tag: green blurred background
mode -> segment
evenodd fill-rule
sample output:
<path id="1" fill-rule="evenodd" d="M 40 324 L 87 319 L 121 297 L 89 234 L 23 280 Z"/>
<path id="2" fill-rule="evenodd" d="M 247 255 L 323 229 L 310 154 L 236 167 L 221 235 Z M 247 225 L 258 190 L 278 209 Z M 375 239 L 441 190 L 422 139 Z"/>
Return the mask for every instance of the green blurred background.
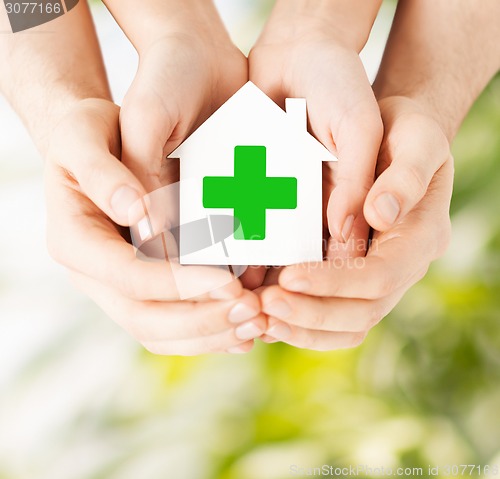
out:
<path id="1" fill-rule="evenodd" d="M 48 259 L 43 242 L 43 211 L 39 159 L 6 104 L 0 104 L 1 121 L 10 123 L 12 131 L 0 138 L 0 247 L 0 323 L 3 333 L 0 343 L 0 479 L 255 479 L 279 479 L 290 477 L 290 465 L 310 468 L 328 464 L 337 466 L 365 464 L 374 467 L 423 467 L 452 464 L 500 464 L 500 185 L 500 77 L 496 77 L 475 104 L 453 145 L 457 174 L 452 208 L 453 240 L 447 255 L 432 266 L 426 278 L 409 291 L 397 308 L 354 350 L 320 353 L 298 350 L 282 344 L 259 345 L 247 356 L 156 357 L 144 351 L 108 320 L 94 305 L 69 287 L 63 271 Z M 101 7 L 95 6 L 95 13 L 110 70 L 116 96 L 120 98 L 133 74 L 136 58 Z M 268 2 L 219 2 L 238 44 L 245 50 L 252 43 L 269 8 Z M 368 70 L 375 70 L 395 6 L 387 1 L 365 55 Z"/>

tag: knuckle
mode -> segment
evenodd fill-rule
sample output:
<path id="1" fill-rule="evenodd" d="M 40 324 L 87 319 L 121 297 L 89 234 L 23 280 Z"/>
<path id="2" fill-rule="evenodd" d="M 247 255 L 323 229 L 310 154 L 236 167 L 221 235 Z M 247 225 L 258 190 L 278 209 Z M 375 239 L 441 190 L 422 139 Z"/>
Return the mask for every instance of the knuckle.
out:
<path id="1" fill-rule="evenodd" d="M 370 303 L 357 328 L 352 330 L 353 332 L 360 333 L 364 332 L 369 330 L 378 324 L 383 317 L 378 307 L 374 306 L 372 302 Z"/>
<path id="2" fill-rule="evenodd" d="M 360 346 L 364 341 L 368 333 L 364 332 L 358 332 L 360 333 L 355 333 L 351 335 L 351 340 L 350 347 L 353 348 Z"/>
<path id="3" fill-rule="evenodd" d="M 314 346 L 310 347 L 307 348 L 307 349 L 319 352 L 324 352 L 331 351 L 337 349 L 335 346 L 330 344 L 326 343 L 317 342 Z"/>
<path id="4" fill-rule="evenodd" d="M 379 108 L 374 100 L 373 102 L 359 101 L 344 109 L 342 116 L 337 123 L 331 123 L 331 127 L 332 131 L 336 131 L 338 137 L 349 136 L 351 131 L 355 131 L 360 138 L 369 138 L 370 144 L 379 146 L 384 134 L 384 127 Z"/>
<path id="5" fill-rule="evenodd" d="M 136 301 L 141 301 L 150 299 L 147 294 L 147 284 L 144 282 L 136 279 L 142 277 L 134 274 L 134 262 L 132 261 L 129 263 L 122 265 L 122 274 L 114 274 L 110 277 L 111 281 L 115 283 L 114 286 L 127 298 Z"/>
<path id="6" fill-rule="evenodd" d="M 310 328 L 314 330 L 324 330 L 327 322 L 327 317 L 324 311 L 320 310 L 318 311 L 313 313 L 310 317 Z"/>
<path id="7" fill-rule="evenodd" d="M 448 248 L 450 244 L 452 235 L 452 231 L 451 220 L 448 214 L 441 222 L 441 230 L 439 236 L 438 234 L 436 251 L 434 257 L 435 259 L 439 258 L 444 255 Z"/>
<path id="8" fill-rule="evenodd" d="M 166 343 L 162 342 L 140 341 L 140 342 L 145 349 L 152 354 L 157 355 L 169 355 L 168 348 L 166 347 Z"/>
<path id="9" fill-rule="evenodd" d="M 427 264 L 421 269 L 417 272 L 414 283 L 416 283 L 423 279 L 426 275 L 429 269 L 430 265 L 431 264 Z"/>
<path id="10" fill-rule="evenodd" d="M 251 65 L 255 63 L 259 56 L 259 47 L 257 46 L 253 46 L 250 50 L 248 54 L 248 61 Z M 252 75 L 255 76 L 255 75 L 256 74 Z"/>
<path id="11" fill-rule="evenodd" d="M 318 351 L 326 350 L 324 345 L 321 345 L 319 338 L 316 334 L 305 334 L 301 339 L 301 343 L 300 347 L 303 349 Z"/>
<path id="12" fill-rule="evenodd" d="M 377 120 L 373 126 L 377 138 L 378 138 L 382 139 L 384 135 L 384 126 L 382 118 L 380 115 L 380 111 L 377 118 Z"/>
<path id="13" fill-rule="evenodd" d="M 221 337 L 222 336 L 207 336 L 201 339 L 198 346 L 197 354 L 208 354 L 224 352 L 226 350 L 231 347 L 242 343 L 242 341 L 235 336 L 234 331 L 231 331 Z"/>
<path id="14" fill-rule="evenodd" d="M 369 291 L 367 299 L 376 300 L 387 296 L 394 292 L 398 285 L 395 279 L 392 275 L 382 274 L 375 282 L 373 289 Z"/>
<path id="15" fill-rule="evenodd" d="M 442 164 L 450 157 L 451 153 L 450 143 L 448 139 L 442 129 L 441 126 L 434 122 L 429 122 L 427 125 L 426 137 L 433 140 L 431 142 L 427 142 L 428 146 L 433 148 L 428 153 L 438 159 L 439 164 Z"/>
<path id="16" fill-rule="evenodd" d="M 385 314 L 385 313 L 379 305 L 374 305 L 372 302 L 372 304 L 369 311 L 368 316 L 366 323 L 366 327 L 364 331 L 367 331 L 371 329 L 375 326 L 384 318 Z"/>
<path id="17" fill-rule="evenodd" d="M 207 342 L 203 350 L 203 353 L 212 354 L 225 352 L 228 348 L 241 344 L 241 340 L 237 340 L 239 341 L 236 343 L 230 342 L 232 343 L 228 343 L 228 345 L 219 343 L 214 344 L 216 343 Z"/>
<path id="18" fill-rule="evenodd" d="M 425 171 L 422 166 L 420 166 L 414 163 L 410 163 L 401 173 L 401 184 L 406 192 L 419 200 L 427 190 L 428 184 L 426 180 L 426 176 Z"/>
<path id="19" fill-rule="evenodd" d="M 343 165 L 339 164 L 339 173 L 336 180 L 337 185 L 343 184 L 351 189 L 351 195 L 364 198 L 368 193 L 373 185 L 374 180 L 373 175 L 368 172 L 364 172 L 353 177 L 346 175 L 343 171 L 342 166 Z"/>
<path id="20" fill-rule="evenodd" d="M 133 322 L 128 322 L 123 326 L 130 336 L 134 338 L 137 341 L 143 344 L 148 342 L 152 340 L 151 335 L 147 333 L 143 326 L 136 323 L 137 322 L 131 321 Z"/>
<path id="21" fill-rule="evenodd" d="M 216 332 L 216 326 L 215 322 L 211 320 L 212 318 L 207 317 L 202 320 L 197 322 L 193 327 L 193 334 L 198 337 L 208 337 Z"/>

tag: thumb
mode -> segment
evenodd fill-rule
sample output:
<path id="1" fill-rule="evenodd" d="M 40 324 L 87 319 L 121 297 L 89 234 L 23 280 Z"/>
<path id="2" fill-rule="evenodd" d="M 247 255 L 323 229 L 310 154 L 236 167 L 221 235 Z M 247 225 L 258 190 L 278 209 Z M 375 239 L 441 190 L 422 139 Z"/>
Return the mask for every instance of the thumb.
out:
<path id="1" fill-rule="evenodd" d="M 418 114 L 405 115 L 386 121 L 386 133 L 379 160 L 380 165 L 388 165 L 378 178 L 367 196 L 364 208 L 364 215 L 370 226 L 379 231 L 385 231 L 408 214 L 421 200 L 427 192 L 430 183 L 436 172 L 450 157 L 449 143 L 439 127 L 430 119 Z"/>
<path id="2" fill-rule="evenodd" d="M 67 178 L 78 184 L 80 190 L 101 210 L 116 223 L 123 226 L 129 226 L 143 217 L 144 213 L 139 201 L 146 192 L 141 183 L 123 163 L 115 155 L 119 154 L 118 121 L 119 108 L 109 101 L 91 99 L 82 101 L 66 120 L 61 122 L 48 151 L 48 156 L 52 162 L 64 170 Z"/>
<path id="3" fill-rule="evenodd" d="M 67 160 L 60 162 L 61 166 L 72 173 L 84 194 L 100 209 L 116 223 L 123 226 L 129 226 L 139 221 L 144 215 L 141 199 L 146 193 L 140 182 L 118 159 L 109 152 L 96 146 L 92 146 L 72 155 L 66 155 Z"/>
<path id="4" fill-rule="evenodd" d="M 383 134 L 383 128 L 378 108 L 371 108 L 373 102 L 369 102 L 356 112 L 348 113 L 342 120 L 337 128 L 332 128 L 332 134 L 335 144 L 339 160 L 335 177 L 335 187 L 332 192 L 328 204 L 328 224 L 332 237 L 345 244 L 350 238 L 355 221 L 358 217 L 362 217 L 363 207 L 367 195 L 374 182 L 376 160 Z"/>

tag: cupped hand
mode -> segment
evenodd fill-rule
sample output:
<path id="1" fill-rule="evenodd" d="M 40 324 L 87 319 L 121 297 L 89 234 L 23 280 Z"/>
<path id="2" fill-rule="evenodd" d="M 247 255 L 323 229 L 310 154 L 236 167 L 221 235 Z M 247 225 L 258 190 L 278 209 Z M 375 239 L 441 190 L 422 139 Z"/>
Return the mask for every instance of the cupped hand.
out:
<path id="1" fill-rule="evenodd" d="M 141 181 L 149 192 L 165 184 L 160 178 L 165 175 L 165 170 L 171 170 L 171 174 L 167 171 L 167 181 L 177 181 L 175 160 L 167 160 L 166 156 L 171 152 L 198 126 L 204 121 L 248 80 L 247 58 L 231 42 L 222 24 L 211 24 L 194 32 L 189 24 L 185 26 L 186 31 L 166 34 L 141 49 L 138 72 L 124 100 L 120 117 L 123 149 L 122 160 Z"/>
<path id="2" fill-rule="evenodd" d="M 135 249 L 125 239 L 125 230 L 116 225 L 129 225 L 129 210 L 146 191 L 141 183 L 120 160 L 119 108 L 109 101 L 88 99 L 78 103 L 53 131 L 46 157 L 45 177 L 48 215 L 47 221 L 49 250 L 53 257 L 68 268 L 76 285 L 97 302 L 107 314 L 152 352 L 162 354 L 192 355 L 208 352 L 245 352 L 251 349 L 254 338 L 261 335 L 266 326 L 266 319 L 260 312 L 259 300 L 254 294 L 243 289 L 239 281 L 227 277 L 225 271 L 202 267 L 188 267 L 183 270 L 183 281 L 188 285 L 193 284 L 207 292 L 191 301 L 180 301 L 173 265 L 166 261 L 144 261 L 137 258 Z"/>
<path id="3" fill-rule="evenodd" d="M 263 339 L 268 342 L 279 340 L 297 347 L 319 350 L 328 350 L 355 346 L 361 343 L 370 329 L 392 310 L 409 288 L 424 276 L 431 262 L 444 253 L 451 234 L 449 211 L 453 180 L 453 161 L 446 138 L 438 124 L 411 100 L 400 97 L 382 99 L 380 106 L 385 129 L 385 134 L 378 161 L 378 178 L 366 201 L 366 216 L 373 225 L 384 227 L 384 232 L 376 231 L 366 257 L 361 257 L 355 252 L 356 244 L 350 241 L 339 255 L 339 245 L 331 240 L 329 247 L 331 254 L 329 260 L 317 265 L 298 265 L 285 268 L 279 275 L 279 286 L 271 286 L 261 291 L 262 310 L 269 315 L 269 328 Z M 388 229 L 380 218 L 378 197 L 388 193 L 395 196 L 401 210 L 393 219 L 394 223 Z"/>
<path id="4" fill-rule="evenodd" d="M 179 180 L 178 160 L 166 158 L 182 141 L 248 81 L 248 60 L 231 41 L 218 15 L 208 3 L 202 9 L 209 9 L 210 21 L 198 24 L 195 30 L 191 24 L 175 26 L 175 30 L 139 47 L 140 63 L 136 77 L 124 100 L 120 117 L 123 150 L 121 159 L 141 181 L 149 192 Z M 240 278 L 246 288 L 253 289 L 262 283 L 263 268 L 247 270 Z M 195 11 L 191 14 L 196 17 Z"/>
<path id="5" fill-rule="evenodd" d="M 288 8 L 286 2 L 278 5 L 249 56 L 250 79 L 279 104 L 283 107 L 285 97 L 306 97 L 310 131 L 340 160 L 335 175 L 336 189 L 328 192 L 328 222 L 330 233 L 336 240 L 344 243 L 354 236 L 367 240 L 368 230 L 363 218 L 363 206 L 366 195 L 373 183 L 376 162 L 383 132 L 379 108 L 356 49 L 339 34 L 340 28 L 320 15 L 320 10 L 310 9 L 307 14 L 300 14 Z M 331 177 L 334 172 L 325 170 L 325 174 Z"/>

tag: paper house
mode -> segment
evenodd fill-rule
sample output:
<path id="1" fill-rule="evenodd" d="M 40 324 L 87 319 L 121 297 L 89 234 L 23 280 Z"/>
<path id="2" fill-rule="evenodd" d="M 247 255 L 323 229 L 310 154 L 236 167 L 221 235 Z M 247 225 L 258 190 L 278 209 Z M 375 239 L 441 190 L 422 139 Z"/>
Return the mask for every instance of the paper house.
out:
<path id="1" fill-rule="evenodd" d="M 180 264 L 231 265 L 285 265 L 322 260 L 322 161 L 336 161 L 335 157 L 307 131 L 306 99 L 286 99 L 286 112 L 249 81 L 168 157 L 180 159 Z M 210 226 L 211 242 L 200 241 L 193 226 L 202 219 Z M 230 231 L 226 234 L 216 231 L 219 224 L 227 233 L 227 222 L 219 221 L 226 216 L 230 221 Z M 192 246 L 199 243 L 206 247 L 198 249 Z"/>

